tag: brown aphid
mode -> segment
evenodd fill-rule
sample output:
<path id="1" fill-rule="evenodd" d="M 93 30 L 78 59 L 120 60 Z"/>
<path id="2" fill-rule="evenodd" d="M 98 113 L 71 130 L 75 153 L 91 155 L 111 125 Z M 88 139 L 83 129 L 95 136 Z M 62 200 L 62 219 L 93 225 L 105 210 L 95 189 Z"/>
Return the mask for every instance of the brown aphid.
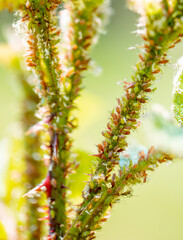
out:
<path id="1" fill-rule="evenodd" d="M 124 135 L 129 135 L 130 133 L 130 131 L 124 131 L 124 133 L 123 131 Z"/>
<path id="2" fill-rule="evenodd" d="M 106 222 L 108 219 L 107 218 L 103 218 L 102 217 L 101 222 Z"/>
<path id="3" fill-rule="evenodd" d="M 79 58 L 75 63 L 76 68 L 77 67 L 81 64 L 81 60 Z"/>
<path id="4" fill-rule="evenodd" d="M 153 90 L 150 88 L 148 88 L 143 91 L 147 92 L 151 92 Z"/>
<path id="5" fill-rule="evenodd" d="M 99 151 L 103 152 L 104 150 L 103 146 L 100 144 L 97 145 Z"/>
<path id="6" fill-rule="evenodd" d="M 182 40 L 180 39 L 177 40 L 173 43 L 176 44 L 180 42 Z"/>
<path id="7" fill-rule="evenodd" d="M 156 69 L 151 73 L 154 74 L 158 74 L 161 70 L 160 69 Z"/>
<path id="8" fill-rule="evenodd" d="M 89 43 L 85 44 L 83 47 L 84 49 L 88 49 L 91 45 L 90 41 Z"/>
<path id="9" fill-rule="evenodd" d="M 119 172 L 119 176 L 122 177 L 123 173 L 123 172 L 120 168 Z"/>
<path id="10" fill-rule="evenodd" d="M 148 154 L 152 154 L 155 150 L 154 146 L 153 146 L 148 150 Z"/>
<path id="11" fill-rule="evenodd" d="M 114 121 L 117 120 L 118 120 L 118 118 L 117 114 L 113 113 L 111 113 L 111 115 Z"/>
<path id="12" fill-rule="evenodd" d="M 116 151 L 119 153 L 123 151 L 125 150 L 121 148 Z"/>
<path id="13" fill-rule="evenodd" d="M 134 164 L 133 167 L 133 169 L 137 167 L 138 165 L 139 164 Z"/>
<path id="14" fill-rule="evenodd" d="M 32 67 L 36 67 L 36 64 L 32 62 L 27 62 L 27 66 Z"/>
<path id="15" fill-rule="evenodd" d="M 141 103 L 146 103 L 146 100 L 142 98 L 138 98 L 138 101 Z"/>
<path id="16" fill-rule="evenodd" d="M 137 94 L 133 93 L 130 95 L 132 100 L 133 99 L 137 96 L 135 95 Z"/>
<path id="17" fill-rule="evenodd" d="M 131 194 L 131 191 L 129 190 L 125 192 L 120 195 L 126 196 Z"/>
<path id="18" fill-rule="evenodd" d="M 121 105 L 121 102 L 120 98 L 117 98 L 118 105 Z"/>
<path id="19" fill-rule="evenodd" d="M 160 64 L 165 64 L 169 62 L 169 60 L 165 59 L 162 60 L 157 63 Z"/>
<path id="20" fill-rule="evenodd" d="M 144 170 L 143 174 L 144 180 L 143 178 L 143 183 L 146 183 L 147 179 L 147 174 Z"/>
<path id="21" fill-rule="evenodd" d="M 169 50 L 170 49 L 175 47 L 175 44 L 173 44 L 169 46 Z"/>
<path id="22" fill-rule="evenodd" d="M 121 113 L 121 109 L 118 105 L 116 108 L 117 113 L 120 114 Z"/>
<path id="23" fill-rule="evenodd" d="M 108 124 L 107 122 L 107 127 L 111 132 L 112 129 L 109 122 Z"/>
<path id="24" fill-rule="evenodd" d="M 91 240 L 92 240 L 96 238 L 96 236 L 92 236 L 92 237 L 88 239 Z"/>
<path id="25" fill-rule="evenodd" d="M 141 35 L 141 38 L 145 41 L 147 41 L 147 37 L 145 35 Z"/>
<path id="26" fill-rule="evenodd" d="M 111 180 L 112 189 L 115 185 L 115 183 L 116 176 L 115 172 L 112 176 L 112 182 Z"/>
<path id="27" fill-rule="evenodd" d="M 33 42 L 29 40 L 27 40 L 27 42 L 29 45 L 33 45 Z"/>
<path id="28" fill-rule="evenodd" d="M 129 118 L 128 121 L 132 122 L 136 122 L 136 119 L 134 118 Z"/>
<path id="29" fill-rule="evenodd" d="M 144 59 L 142 55 L 140 54 L 139 53 L 139 57 L 143 62 L 144 60 Z"/>
<path id="30" fill-rule="evenodd" d="M 108 157 L 111 158 L 113 155 L 113 151 L 112 150 L 108 153 Z"/>
<path id="31" fill-rule="evenodd" d="M 90 233 L 89 236 L 90 237 L 94 236 L 95 234 L 94 230 L 93 232 Z"/>
<path id="32" fill-rule="evenodd" d="M 126 178 L 126 180 L 127 180 L 132 177 L 132 173 L 129 173 Z"/>
<path id="33" fill-rule="evenodd" d="M 149 43 L 152 47 L 154 44 L 154 40 L 150 39 L 149 42 Z"/>

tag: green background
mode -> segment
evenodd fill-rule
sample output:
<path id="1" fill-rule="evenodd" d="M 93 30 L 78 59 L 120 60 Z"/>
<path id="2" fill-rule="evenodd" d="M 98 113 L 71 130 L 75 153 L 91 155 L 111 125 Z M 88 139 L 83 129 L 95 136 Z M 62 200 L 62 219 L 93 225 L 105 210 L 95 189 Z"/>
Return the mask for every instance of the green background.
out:
<path id="1" fill-rule="evenodd" d="M 129 80 L 138 57 L 138 50 L 128 50 L 128 48 L 137 44 L 141 43 L 141 39 L 131 32 L 136 31 L 137 17 L 138 16 L 128 10 L 123 0 L 113 0 L 113 13 L 110 23 L 107 27 L 107 34 L 101 36 L 98 45 L 92 50 L 92 56 L 97 65 L 101 66 L 103 70 L 99 76 L 96 76 L 91 73 L 86 73 L 83 81 L 84 89 L 82 93 L 82 97 L 78 100 L 80 111 L 78 114 L 80 121 L 78 130 L 74 134 L 75 142 L 74 148 L 96 153 L 96 144 L 102 140 L 101 132 L 105 127 L 110 111 L 116 102 L 116 98 L 123 93 L 122 86 L 116 83 L 125 79 Z M 173 164 L 161 166 L 156 172 L 150 174 L 150 180 L 145 184 L 134 187 L 134 197 L 122 199 L 120 203 L 115 205 L 112 210 L 112 215 L 109 221 L 103 225 L 103 230 L 97 233 L 97 239 L 104 240 L 114 239 L 137 240 L 183 240 L 183 234 L 183 161 L 177 159 Z M 21 110 L 21 106 L 20 102 L 22 98 L 21 88 L 12 70 L 8 68 L 6 62 L 10 53 L 7 57 L 1 46 L 0 83 L 0 109 L 1 113 L 0 130 L 1 145 L 0 170 L 2 180 L 6 167 L 4 150 L 8 141 L 7 139 L 15 132 L 16 128 L 15 122 L 18 121 Z M 152 95 L 152 99 L 150 103 L 146 108 L 146 112 L 150 111 L 152 104 L 159 103 L 163 105 L 167 110 L 171 112 L 172 92 L 172 79 L 176 72 L 173 65 L 183 52 L 183 45 L 179 44 L 176 49 L 169 52 L 172 64 L 163 69 L 163 74 L 159 76 L 157 82 L 158 90 Z M 143 118 L 142 124 L 137 133 L 132 134 L 129 140 L 132 144 L 139 142 L 148 146 L 155 145 L 161 141 L 157 135 L 154 135 L 153 130 L 149 127 L 147 113 Z M 13 19 L 11 15 L 6 12 L 0 14 L 1 34 L 0 33 L 1 43 L 5 42 L 7 31 L 7 27 L 12 25 Z M 3 186 L 0 192 L 4 193 Z M 165 141 L 164 145 L 169 144 Z"/>

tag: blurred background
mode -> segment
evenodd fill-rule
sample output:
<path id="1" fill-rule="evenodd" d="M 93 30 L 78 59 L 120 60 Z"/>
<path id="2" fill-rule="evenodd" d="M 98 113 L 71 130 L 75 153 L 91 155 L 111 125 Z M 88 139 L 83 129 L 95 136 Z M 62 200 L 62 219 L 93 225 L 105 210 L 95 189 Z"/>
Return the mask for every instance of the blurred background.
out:
<path id="1" fill-rule="evenodd" d="M 135 33 L 138 16 L 128 10 L 124 1 L 112 0 L 113 13 L 105 35 L 100 36 L 99 42 L 92 52 L 92 57 L 95 62 L 95 68 L 94 73 L 88 71 L 83 80 L 84 89 L 78 102 L 79 110 L 79 128 L 75 131 L 74 136 L 75 141 L 74 148 L 91 153 L 96 153 L 96 144 L 102 140 L 101 132 L 105 127 L 110 111 L 116 102 L 116 98 L 122 94 L 122 81 L 129 80 L 133 71 L 132 66 L 134 66 L 138 58 L 138 50 L 127 49 L 141 43 L 141 39 Z M 174 239 L 179 240 L 183 240 L 183 230 L 182 226 L 183 218 L 183 157 L 175 160 L 173 164 L 166 166 L 160 166 L 155 172 L 150 174 L 149 181 L 145 184 L 134 187 L 134 197 L 122 199 L 121 202 L 115 205 L 112 211 L 112 215 L 108 222 L 103 225 L 103 229 L 97 233 L 97 239 L 102 240 L 116 239 L 135 240 L 170 240 Z M 16 18 L 13 14 L 3 11 L 0 15 L 0 113 L 0 174 L 1 188 L 0 192 L 2 199 L 6 194 L 5 177 L 8 166 L 8 161 L 10 153 L 9 148 L 12 136 L 19 134 L 17 130 L 17 122 L 19 121 L 21 110 L 21 103 L 23 96 L 20 84 L 16 74 L 9 64 L 11 60 L 19 49 L 19 44 L 11 44 L 14 40 L 12 25 Z M 142 123 L 138 131 L 130 136 L 129 141 L 132 144 L 140 144 L 148 147 L 152 145 L 159 146 L 164 150 L 168 149 L 175 154 L 179 156 L 183 156 L 183 134 L 178 131 L 176 125 L 169 130 L 169 124 L 171 125 L 172 84 L 176 71 L 175 63 L 183 52 L 183 45 L 179 44 L 175 49 L 170 51 L 171 64 L 166 67 L 156 83 L 158 89 L 151 97 L 152 99 L 146 108 L 146 113 L 142 118 Z M 5 238 L 0 231 L 0 240 L 5 240 Z M 152 109 L 156 109 L 156 113 L 152 116 Z M 166 123 L 163 117 L 170 122 Z M 1 211 L 0 217 L 5 209 Z"/>

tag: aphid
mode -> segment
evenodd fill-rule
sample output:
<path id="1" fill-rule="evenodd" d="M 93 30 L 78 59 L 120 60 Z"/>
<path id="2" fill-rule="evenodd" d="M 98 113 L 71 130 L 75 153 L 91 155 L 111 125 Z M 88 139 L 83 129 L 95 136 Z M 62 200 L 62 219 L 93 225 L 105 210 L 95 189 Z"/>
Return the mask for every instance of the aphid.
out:
<path id="1" fill-rule="evenodd" d="M 106 222 L 108 219 L 107 218 L 103 218 L 102 217 L 101 222 Z"/>
<path id="2" fill-rule="evenodd" d="M 111 132 L 112 129 L 109 122 L 108 124 L 107 122 L 107 127 Z"/>
<path id="3" fill-rule="evenodd" d="M 27 66 L 32 67 L 36 67 L 36 64 L 32 62 L 27 62 Z"/>
<path id="4" fill-rule="evenodd" d="M 135 168 L 139 165 L 137 164 L 135 164 L 134 163 L 133 168 Z"/>
<path id="5" fill-rule="evenodd" d="M 144 59 L 142 55 L 140 54 L 139 53 L 139 57 L 143 62 L 144 60 Z"/>
<path id="6" fill-rule="evenodd" d="M 88 239 L 91 240 L 92 240 L 96 238 L 96 236 L 92 236 L 92 237 Z"/>
<path id="7" fill-rule="evenodd" d="M 75 66 L 78 67 L 80 64 L 81 66 L 81 60 L 79 59 L 75 62 Z"/>
<path id="8" fill-rule="evenodd" d="M 103 152 L 104 150 L 103 146 L 100 144 L 97 145 L 99 151 Z"/>
<path id="9" fill-rule="evenodd" d="M 107 146 L 107 142 L 105 141 L 102 142 L 103 146 L 104 151 Z"/>
<path id="10" fill-rule="evenodd" d="M 126 180 L 127 180 L 132 177 L 132 173 L 129 173 L 126 178 Z"/>
<path id="11" fill-rule="evenodd" d="M 156 74 L 160 72 L 160 69 L 155 69 L 152 73 L 152 74 Z"/>
<path id="12" fill-rule="evenodd" d="M 175 44 L 173 44 L 169 46 L 169 50 L 170 49 L 175 47 Z"/>
<path id="13" fill-rule="evenodd" d="M 112 176 L 112 182 L 111 180 L 112 189 L 115 185 L 115 183 L 116 176 L 115 172 Z"/>
<path id="14" fill-rule="evenodd" d="M 145 41 L 147 41 L 147 37 L 145 35 L 141 35 L 141 38 Z"/>
<path id="15" fill-rule="evenodd" d="M 142 98 L 138 98 L 138 101 L 141 103 L 146 103 L 146 100 Z"/>
<path id="16" fill-rule="evenodd" d="M 117 114 L 113 113 L 111 113 L 111 115 L 114 121 L 118 119 L 118 118 Z"/>
<path id="17" fill-rule="evenodd" d="M 147 92 L 151 92 L 153 90 L 151 88 L 147 88 L 143 91 Z"/>
<path id="18" fill-rule="evenodd" d="M 121 102 L 120 98 L 117 98 L 118 105 L 121 105 Z"/>
<path id="19" fill-rule="evenodd" d="M 176 44 L 180 42 L 182 40 L 180 39 L 177 40 L 173 43 Z"/>
<path id="20" fill-rule="evenodd" d="M 121 110 L 119 106 L 118 107 L 117 105 L 116 110 L 119 115 L 121 112 Z"/>
<path id="21" fill-rule="evenodd" d="M 130 133 L 130 131 L 123 131 L 124 136 L 125 135 L 129 135 Z"/>
<path id="22" fill-rule="evenodd" d="M 86 49 L 90 47 L 91 43 L 86 44 L 84 45 L 84 49 Z"/>
<path id="23" fill-rule="evenodd" d="M 108 157 L 111 158 L 113 155 L 113 151 L 112 150 L 108 153 Z"/>
<path id="24" fill-rule="evenodd" d="M 154 146 L 153 146 L 148 150 L 148 154 L 152 154 L 155 150 Z"/>
<path id="25" fill-rule="evenodd" d="M 125 150 L 121 148 L 116 151 L 119 153 L 123 151 Z"/>
<path id="26" fill-rule="evenodd" d="M 163 59 L 157 63 L 161 64 L 165 64 L 169 62 L 169 60 Z"/>
<path id="27" fill-rule="evenodd" d="M 147 179 L 147 174 L 144 170 L 143 174 L 144 180 L 143 178 L 143 183 L 146 183 Z"/>

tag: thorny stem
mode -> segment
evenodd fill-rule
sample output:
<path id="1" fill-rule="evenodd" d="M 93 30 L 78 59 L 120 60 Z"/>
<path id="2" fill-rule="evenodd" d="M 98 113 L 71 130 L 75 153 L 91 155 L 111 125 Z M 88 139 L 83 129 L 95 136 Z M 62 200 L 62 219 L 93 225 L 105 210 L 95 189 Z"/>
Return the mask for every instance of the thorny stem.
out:
<path id="1" fill-rule="evenodd" d="M 38 76 L 38 83 L 37 92 L 42 98 L 42 107 L 40 111 L 43 110 L 42 123 L 47 131 L 51 139 L 47 146 L 50 148 L 49 172 L 46 180 L 46 191 L 49 203 L 49 213 L 50 235 L 61 236 L 64 234 L 66 225 L 66 217 L 65 204 L 66 206 L 65 193 L 66 161 L 68 154 L 68 149 L 64 148 L 68 143 L 68 138 L 66 134 L 68 130 L 67 121 L 67 108 L 64 108 L 65 101 L 59 87 L 60 77 L 61 72 L 60 69 L 56 44 L 60 41 L 57 38 L 60 32 L 56 27 L 56 21 L 54 18 L 54 9 L 61 3 L 59 0 L 51 1 L 44 1 L 40 2 L 35 0 L 27 1 L 23 16 L 22 21 L 28 21 L 29 49 L 32 52 L 28 55 L 27 60 L 28 66 L 35 67 L 35 71 Z"/>
<path id="2" fill-rule="evenodd" d="M 72 240 L 81 239 L 81 240 L 88 239 L 94 239 L 95 231 L 101 228 L 100 223 L 107 221 L 108 217 L 106 214 L 106 212 L 114 203 L 118 201 L 121 196 L 126 196 L 131 194 L 131 186 L 139 183 L 146 182 L 147 175 L 146 171 L 154 171 L 155 167 L 157 167 L 161 163 L 172 161 L 172 157 L 162 153 L 155 151 L 151 148 L 146 156 L 143 152 L 139 153 L 138 163 L 134 164 L 132 163 L 127 167 L 119 170 L 119 176 L 116 175 L 115 184 L 112 188 L 105 188 L 100 193 L 95 195 L 95 197 L 91 199 L 88 205 L 83 209 L 81 214 L 76 220 L 73 225 L 64 237 L 63 240 L 69 240 L 74 239 Z"/>
<path id="3" fill-rule="evenodd" d="M 95 202 L 96 196 L 106 196 L 106 191 L 110 195 L 109 189 L 112 189 L 111 194 L 115 188 L 114 188 L 117 183 L 115 178 L 115 172 L 111 177 L 111 173 L 119 166 L 119 153 L 124 151 L 127 145 L 126 138 L 132 131 L 138 127 L 138 120 L 141 114 L 143 104 L 147 102 L 149 93 L 153 91 L 152 84 L 155 80 L 155 74 L 160 73 L 160 65 L 168 63 L 166 51 L 170 48 L 174 47 L 176 43 L 180 42 L 180 38 L 182 35 L 183 27 L 180 18 L 182 15 L 182 3 L 178 3 L 172 11 L 165 14 L 164 9 L 160 9 L 155 14 L 146 16 L 146 31 L 142 37 L 145 41 L 143 49 L 143 55 L 139 54 L 140 61 L 136 66 L 136 71 L 134 75 L 132 75 L 132 83 L 126 83 L 124 88 L 126 93 L 118 101 L 117 107 L 112 111 L 110 121 L 107 125 L 107 130 L 102 133 L 105 138 L 102 144 L 98 144 L 98 165 L 95 172 L 91 177 L 91 180 L 84 190 L 83 195 L 84 199 L 79 209 L 76 218 L 72 226 L 65 236 L 63 240 L 78 239 L 93 239 L 94 237 L 91 231 L 95 224 L 95 218 L 92 219 L 93 214 L 100 219 L 102 213 L 106 211 L 101 210 L 102 206 L 106 209 L 107 205 L 100 204 L 100 201 L 91 206 L 91 202 Z M 109 200 L 108 207 L 111 205 Z M 159 24 L 157 29 L 157 23 Z"/>
<path id="4" fill-rule="evenodd" d="M 68 0 L 65 5 L 65 8 L 70 18 L 69 26 L 66 35 L 68 35 L 68 41 L 64 43 L 66 49 L 65 58 L 65 66 L 67 70 L 63 74 L 62 79 L 65 90 L 67 96 L 71 101 L 72 104 L 76 98 L 81 87 L 82 73 L 88 69 L 91 60 L 89 55 L 89 51 L 93 45 L 95 45 L 97 41 L 98 35 L 103 27 L 106 17 L 106 13 L 110 5 L 110 1 L 106 1 L 102 0 L 98 1 L 95 0 L 91 2 L 84 0 L 81 1 L 75 0 L 74 1 Z"/>
<path id="5" fill-rule="evenodd" d="M 40 3 L 35 0 L 31 0 L 26 3 L 26 7 L 22 17 L 22 21 L 28 21 L 29 48 L 30 52 L 27 57 L 27 63 L 29 67 L 33 67 L 38 77 L 36 90 L 39 96 L 42 98 L 40 111 L 44 112 L 41 117 L 41 122 L 32 128 L 30 132 L 36 130 L 39 125 L 49 133 L 50 141 L 48 145 L 50 149 L 49 171 L 44 184 L 49 202 L 49 216 L 50 232 L 49 237 L 56 239 L 65 234 L 67 220 L 66 217 L 66 176 L 69 172 L 69 164 L 66 163 L 69 156 L 69 151 L 71 146 L 70 133 L 75 126 L 69 118 L 70 113 L 74 106 L 73 103 L 80 89 L 81 79 L 81 73 L 88 68 L 88 64 L 90 60 L 87 52 L 93 43 L 93 38 L 96 37 L 97 31 L 96 25 L 92 25 L 96 17 L 103 18 L 103 13 L 99 7 L 104 1 L 95 1 L 91 3 L 83 1 L 87 6 L 81 11 L 79 3 L 75 6 L 71 1 L 67 4 L 70 5 L 71 17 L 72 19 L 70 28 L 73 29 L 74 34 L 71 38 L 72 48 L 69 54 L 67 64 L 71 69 L 65 75 L 61 72 L 58 57 L 57 48 L 54 46 L 58 43 L 58 39 L 54 36 L 58 36 L 60 32 L 55 28 L 56 24 L 53 19 L 52 12 L 61 1 L 44 1 Z M 75 22 L 76 16 L 80 20 L 81 28 L 80 30 Z M 70 82 L 70 90 L 64 88 L 66 85 L 67 87 Z"/>

